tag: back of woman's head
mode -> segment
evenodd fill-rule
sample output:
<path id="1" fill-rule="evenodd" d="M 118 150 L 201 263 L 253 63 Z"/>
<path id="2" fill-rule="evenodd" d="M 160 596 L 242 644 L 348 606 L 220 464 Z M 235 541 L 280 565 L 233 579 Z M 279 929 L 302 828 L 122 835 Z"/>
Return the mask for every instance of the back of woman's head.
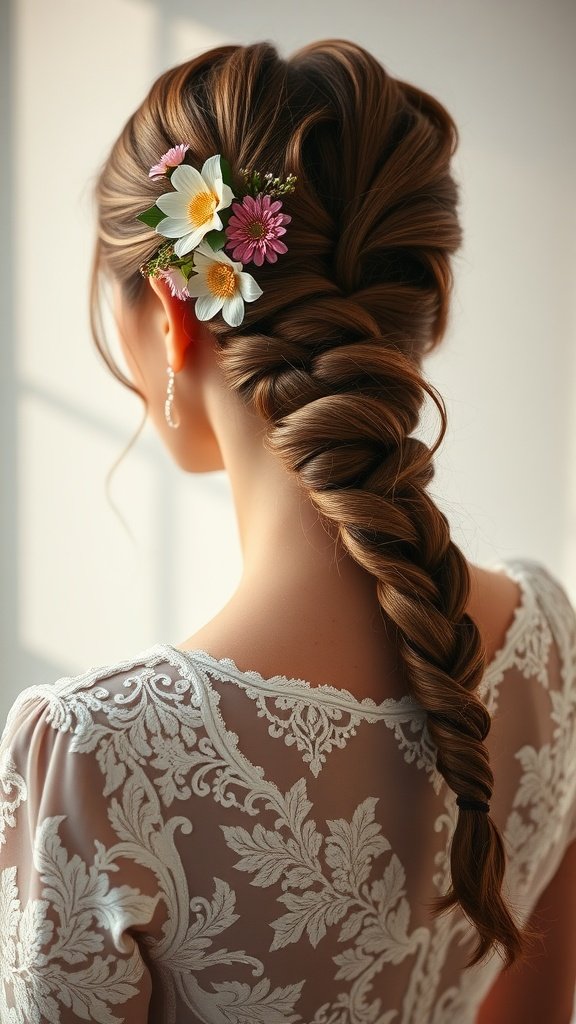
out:
<path id="1" fill-rule="evenodd" d="M 459 904 L 478 930 L 478 942 L 470 962 L 477 962 L 495 946 L 510 963 L 522 949 L 519 933 L 500 894 L 506 860 L 500 835 L 483 805 L 491 800 L 493 781 L 485 741 L 490 725 L 489 713 L 474 694 L 487 661 L 479 630 L 465 610 L 470 590 L 468 563 L 451 539 L 448 521 L 425 490 L 434 475 L 432 459 L 447 429 L 443 400 L 423 376 L 420 362 L 445 333 L 452 282 L 450 259 L 461 243 L 456 186 L 449 169 L 458 138 L 455 124 L 443 106 L 430 95 L 389 75 L 377 60 L 358 45 L 338 38 L 306 45 L 285 61 L 270 43 L 219 46 L 161 75 L 114 145 L 97 183 L 99 230 L 93 281 L 94 303 L 100 269 L 120 281 L 126 302 L 136 303 L 147 285 L 138 269 L 160 246 L 159 236 L 135 218 L 165 190 L 165 181 L 150 180 L 148 170 L 167 149 L 183 141 L 189 145 L 184 161 L 199 169 L 212 154 L 222 154 L 230 164 L 234 184 L 241 182 L 241 168 L 256 168 L 282 178 L 295 173 L 297 188 L 283 202 L 292 219 L 282 260 L 257 269 L 263 296 L 247 307 L 241 327 L 231 327 L 218 315 L 211 322 L 226 383 L 266 419 L 266 444 L 294 474 L 351 556 L 373 576 L 382 613 L 392 622 L 411 694 L 428 712 L 429 731 L 438 751 L 437 764 L 448 785 L 469 805 L 460 809 L 451 847 L 452 888 L 435 903 L 438 911 Z M 412 436 L 427 394 L 436 404 L 441 420 L 439 435 L 432 449 Z M 138 391 L 114 366 L 95 329 L 96 341 L 108 365 L 126 385 Z"/>

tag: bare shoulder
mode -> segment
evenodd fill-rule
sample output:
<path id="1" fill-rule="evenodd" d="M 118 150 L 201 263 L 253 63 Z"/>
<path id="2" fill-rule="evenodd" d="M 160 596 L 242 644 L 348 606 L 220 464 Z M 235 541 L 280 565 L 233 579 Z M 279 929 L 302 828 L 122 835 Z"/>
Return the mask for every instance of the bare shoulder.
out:
<path id="1" fill-rule="evenodd" d="M 471 581 L 471 587 L 467 611 L 478 627 L 484 641 L 487 652 L 487 659 L 489 662 L 503 644 L 508 629 L 513 619 L 522 596 L 519 584 L 506 573 L 484 568 L 468 562 Z"/>
<path id="2" fill-rule="evenodd" d="M 383 677 L 387 680 L 387 695 L 394 696 L 405 693 L 405 681 L 394 633 L 377 613 L 377 604 L 365 605 L 355 613 L 355 627 L 343 626 L 351 620 L 350 597 L 343 603 L 339 619 L 337 609 L 330 621 L 318 613 L 318 606 L 312 607 L 295 622 L 287 620 L 286 615 L 274 615 L 274 608 L 266 605 L 266 614 L 262 615 L 262 603 L 257 594 L 234 608 L 230 606 L 179 645 L 182 650 L 203 650 L 218 658 L 229 657 L 241 669 L 255 669 L 267 678 L 281 672 L 285 677 L 306 679 L 314 684 L 326 681 L 349 688 L 352 684 L 359 695 L 381 700 Z M 487 649 L 488 661 L 501 646 L 521 598 L 520 587 L 510 576 L 467 562 L 471 579 L 470 594 L 466 609 L 478 626 Z M 269 627 L 270 619 L 287 624 L 285 629 L 276 628 L 272 636 Z"/>

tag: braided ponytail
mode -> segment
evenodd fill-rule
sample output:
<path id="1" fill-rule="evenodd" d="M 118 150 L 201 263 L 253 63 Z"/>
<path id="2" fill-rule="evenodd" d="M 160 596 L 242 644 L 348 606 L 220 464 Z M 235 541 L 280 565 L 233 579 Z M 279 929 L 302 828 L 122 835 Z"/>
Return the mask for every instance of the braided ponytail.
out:
<path id="1" fill-rule="evenodd" d="M 163 75 L 124 130 L 97 183 L 101 238 L 96 261 L 112 271 L 134 299 L 143 285 L 137 269 L 158 242 L 137 228 L 134 215 L 155 197 L 158 186 L 146 180 L 146 170 L 169 145 L 182 138 L 189 140 L 195 167 L 215 151 L 226 155 L 232 167 L 263 167 L 281 176 L 295 172 L 299 187 L 285 202 L 292 217 L 289 249 L 278 266 L 258 268 L 264 295 L 247 310 L 241 328 L 230 328 L 218 317 L 211 323 L 225 380 L 266 421 L 266 444 L 298 478 L 325 521 L 333 525 L 348 554 L 372 576 L 382 611 L 393 624 L 408 686 L 415 700 L 427 711 L 430 735 L 437 748 L 437 768 L 461 801 L 451 848 L 451 889 L 434 904 L 437 913 L 459 904 L 477 930 L 478 941 L 469 963 L 477 963 L 495 946 L 511 964 L 522 950 L 521 936 L 501 896 L 505 859 L 501 836 L 484 806 L 490 802 L 494 783 L 485 742 L 490 726 L 489 712 L 474 693 L 484 673 L 486 654 L 478 628 L 466 612 L 471 582 L 466 560 L 450 536 L 449 522 L 426 491 L 434 473 L 433 457 L 445 434 L 447 417 L 443 399 L 425 379 L 420 363 L 445 332 L 452 282 L 449 258 L 461 244 L 456 185 L 448 169 L 457 141 L 457 128 L 441 104 L 423 91 L 392 78 L 372 56 L 356 44 L 336 39 L 310 44 L 283 62 L 270 43 L 219 47 Z M 413 436 L 426 395 L 435 403 L 442 424 L 432 448 Z"/>
<path id="2" fill-rule="evenodd" d="M 246 375 L 246 361 L 239 345 L 232 344 L 223 365 L 230 385 L 241 389 L 270 424 L 266 443 L 301 480 L 321 515 L 338 526 L 339 536 L 351 556 L 376 579 L 376 592 L 383 611 L 397 628 L 397 640 L 412 695 L 428 713 L 429 731 L 438 751 L 437 767 L 453 791 L 476 802 L 490 801 L 494 781 L 484 741 L 491 725 L 488 711 L 473 693 L 485 668 L 485 653 L 477 626 L 465 612 L 470 583 L 466 560 L 451 539 L 447 519 L 424 490 L 433 476 L 432 457 L 445 432 L 446 416 L 443 402 L 415 365 L 396 349 L 384 347 L 384 339 L 372 338 L 331 348 L 311 357 L 308 370 L 284 368 L 302 357 L 302 344 L 281 342 L 282 365 L 265 340 L 251 338 L 251 361 L 260 368 Z M 479 940 L 470 964 L 478 962 L 496 943 L 505 950 L 508 963 L 521 951 L 518 933 L 500 893 L 506 861 L 501 838 L 490 816 L 479 809 L 460 809 L 451 848 L 452 889 L 436 902 L 437 913 L 459 904 L 478 930 Z M 442 431 L 433 449 L 408 434 L 417 424 L 419 407 L 427 393 L 436 403 L 442 415 Z"/>

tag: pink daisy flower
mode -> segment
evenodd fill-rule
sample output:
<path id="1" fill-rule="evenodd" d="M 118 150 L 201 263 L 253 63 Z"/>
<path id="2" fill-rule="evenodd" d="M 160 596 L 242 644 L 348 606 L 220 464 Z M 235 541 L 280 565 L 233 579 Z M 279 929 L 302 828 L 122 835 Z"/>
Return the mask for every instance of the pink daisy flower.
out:
<path id="1" fill-rule="evenodd" d="M 271 263 L 277 262 L 278 254 L 287 252 L 287 246 L 279 239 L 286 231 L 285 225 L 293 219 L 285 213 L 279 213 L 282 207 L 282 200 L 272 200 L 268 194 L 262 194 L 255 197 L 248 195 L 244 196 L 241 203 L 232 203 L 232 212 L 226 228 L 227 241 L 225 246 L 232 254 L 233 259 L 246 263 L 252 261 L 258 266 L 262 265 L 265 259 Z"/>
<path id="2" fill-rule="evenodd" d="M 159 162 L 150 169 L 148 177 L 156 179 L 166 174 L 169 168 L 173 168 L 179 166 L 182 162 L 186 152 L 189 148 L 189 144 L 179 144 L 167 151 L 161 158 Z"/>
<path id="3" fill-rule="evenodd" d="M 186 299 L 190 297 L 187 286 L 187 279 L 179 268 L 171 266 L 159 272 L 158 277 L 166 281 L 170 289 L 172 296 L 181 299 Z"/>

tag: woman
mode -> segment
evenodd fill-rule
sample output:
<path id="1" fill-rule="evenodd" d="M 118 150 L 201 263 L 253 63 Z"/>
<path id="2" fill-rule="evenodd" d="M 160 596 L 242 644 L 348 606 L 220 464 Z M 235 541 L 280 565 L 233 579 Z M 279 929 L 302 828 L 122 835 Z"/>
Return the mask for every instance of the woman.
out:
<path id="1" fill-rule="evenodd" d="M 171 455 L 187 473 L 226 469 L 230 474 L 244 558 L 242 580 L 226 607 L 179 646 L 161 642 L 123 662 L 23 691 L 11 709 L 2 740 L 3 1020 L 326 1024 L 569 1021 L 574 993 L 576 845 L 576 614 L 558 580 L 538 561 L 516 558 L 487 569 L 468 562 L 450 537 L 449 524 L 426 490 L 447 421 L 442 399 L 425 379 L 421 361 L 445 333 L 452 282 L 450 259 L 461 243 L 456 186 L 449 170 L 458 130 L 437 99 L 393 77 L 360 45 L 333 39 L 311 44 L 284 61 L 270 43 L 218 47 L 162 75 L 118 137 L 97 182 L 98 238 L 92 291 L 95 340 L 112 371 L 143 398 Z M 117 322 L 132 381 L 117 371 L 100 337 L 97 302 L 101 276 L 113 284 Z M 442 427 L 433 448 L 412 436 L 426 396 L 436 403 Z"/>

